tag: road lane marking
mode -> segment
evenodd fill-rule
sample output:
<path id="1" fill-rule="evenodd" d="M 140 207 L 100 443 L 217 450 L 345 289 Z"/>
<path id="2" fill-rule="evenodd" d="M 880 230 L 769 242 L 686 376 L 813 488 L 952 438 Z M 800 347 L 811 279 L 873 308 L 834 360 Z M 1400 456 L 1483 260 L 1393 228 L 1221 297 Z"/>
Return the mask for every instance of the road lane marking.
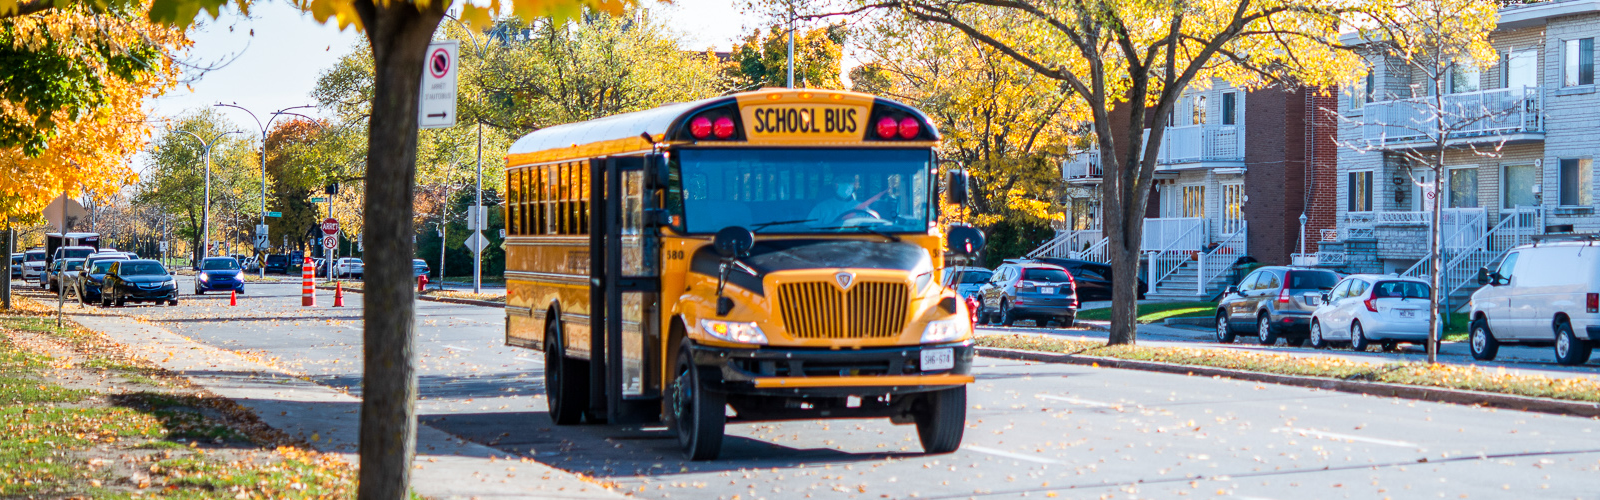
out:
<path id="1" fill-rule="evenodd" d="M 539 359 L 523 357 L 524 356 L 516 356 L 515 359 L 531 362 L 539 364 L 544 364 L 544 361 Z"/>
<path id="2" fill-rule="evenodd" d="M 1058 464 L 1062 462 L 1050 459 L 989 448 L 977 446 L 962 446 L 961 449 L 997 456 L 1032 462 L 1046 464 Z"/>
<path id="3" fill-rule="evenodd" d="M 1045 394 L 1039 394 L 1035 396 L 1042 399 L 1047 399 L 1061 401 L 1081 405 L 1094 407 L 1117 408 L 1121 408 L 1122 404 L 1114 404 L 1064 396 L 1060 396 Z"/>
<path id="4" fill-rule="evenodd" d="M 466 348 L 453 346 L 449 345 L 444 345 L 445 348 L 450 349 L 466 351 L 473 351 L 473 349 Z"/>
<path id="5" fill-rule="evenodd" d="M 1282 428 L 1274 429 L 1274 432 L 1287 432 L 1320 438 L 1338 440 L 1343 440 L 1398 447 L 1415 448 L 1419 447 L 1417 444 L 1403 441 L 1390 440 L 1365 437 L 1306 429 L 1288 428 Z"/>

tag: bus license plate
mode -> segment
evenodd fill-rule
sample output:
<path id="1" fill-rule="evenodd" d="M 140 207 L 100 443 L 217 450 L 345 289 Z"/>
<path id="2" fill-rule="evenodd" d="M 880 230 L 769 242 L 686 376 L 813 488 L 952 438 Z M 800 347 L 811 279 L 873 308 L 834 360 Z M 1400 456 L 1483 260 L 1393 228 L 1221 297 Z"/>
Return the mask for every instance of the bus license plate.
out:
<path id="1" fill-rule="evenodd" d="M 1057 289 L 1054 287 L 1041 287 L 1041 294 L 1055 294 Z"/>
<path id="2" fill-rule="evenodd" d="M 945 370 L 954 368 L 955 364 L 954 361 L 953 348 L 945 348 L 941 349 L 928 349 L 921 351 L 921 367 L 923 371 Z"/>

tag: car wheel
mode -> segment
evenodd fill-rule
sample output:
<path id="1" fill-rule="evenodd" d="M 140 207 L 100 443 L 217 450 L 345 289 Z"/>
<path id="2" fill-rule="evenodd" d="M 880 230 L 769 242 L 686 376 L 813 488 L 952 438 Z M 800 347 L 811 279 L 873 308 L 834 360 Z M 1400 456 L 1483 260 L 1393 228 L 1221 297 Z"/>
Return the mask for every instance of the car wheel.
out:
<path id="1" fill-rule="evenodd" d="M 1075 323 L 1075 315 L 1070 315 L 1068 316 L 1063 316 L 1057 320 L 1060 324 L 1062 328 L 1070 328 L 1074 327 Z"/>
<path id="2" fill-rule="evenodd" d="M 1048 328 L 1050 324 L 1051 320 L 1047 318 L 1038 318 L 1034 320 L 1034 322 L 1036 327 L 1041 328 Z"/>
<path id="3" fill-rule="evenodd" d="M 1012 326 L 1016 320 L 1008 302 L 1002 300 L 1000 308 L 1000 322 L 1002 326 Z"/>
<path id="4" fill-rule="evenodd" d="M 1370 346 L 1370 340 L 1365 336 L 1363 328 L 1358 321 L 1352 322 L 1350 334 L 1351 340 L 1351 350 L 1359 352 L 1367 351 Z"/>
<path id="5" fill-rule="evenodd" d="M 1499 342 L 1494 337 L 1484 318 L 1472 320 L 1469 333 L 1469 349 L 1474 359 L 1481 361 L 1491 361 L 1496 358 L 1499 346 Z"/>
<path id="6" fill-rule="evenodd" d="M 1319 322 L 1314 320 L 1311 326 L 1311 331 L 1309 335 L 1309 346 L 1314 349 L 1323 349 L 1328 347 L 1327 342 L 1324 335 L 1322 326 Z"/>
<path id="7" fill-rule="evenodd" d="M 966 386 L 924 393 L 922 408 L 914 416 L 919 439 L 926 454 L 940 454 L 954 452 L 962 441 L 965 421 L 966 403 Z"/>
<path id="8" fill-rule="evenodd" d="M 1270 319 L 1269 315 L 1263 315 L 1258 318 L 1257 329 L 1258 341 L 1260 345 L 1269 346 L 1274 345 L 1278 339 L 1278 335 L 1272 331 Z"/>
<path id="9" fill-rule="evenodd" d="M 1227 315 L 1224 313 L 1218 313 L 1216 320 L 1215 336 L 1218 343 L 1229 344 L 1235 343 L 1236 335 L 1232 330 L 1229 324 Z"/>
<path id="10" fill-rule="evenodd" d="M 177 299 L 173 299 L 169 301 L 168 300 L 168 305 L 173 307 L 178 306 L 178 302 L 179 303 Z"/>
<path id="11" fill-rule="evenodd" d="M 203 289 L 197 285 L 194 290 L 194 294 L 197 295 L 203 295 L 204 293 L 204 289 Z"/>
<path id="12" fill-rule="evenodd" d="M 1569 322 L 1563 321 L 1556 326 L 1556 337 L 1554 345 L 1556 360 L 1559 364 L 1568 366 L 1584 364 L 1589 360 L 1593 348 L 1586 342 L 1577 338 Z"/>
<path id="13" fill-rule="evenodd" d="M 699 461 L 715 459 L 719 454 L 724 434 L 726 404 L 724 395 L 707 390 L 710 384 L 708 379 L 715 371 L 698 369 L 692 362 L 689 343 L 686 338 L 679 352 L 677 364 L 677 377 L 673 382 L 671 395 L 673 423 L 680 446 L 689 460 Z"/>
<path id="14" fill-rule="evenodd" d="M 119 296 L 114 301 L 114 305 L 117 307 L 125 307 L 126 303 L 126 299 Z"/>
<path id="15" fill-rule="evenodd" d="M 566 357 L 564 351 L 564 344 L 554 321 L 548 321 L 545 331 L 545 365 L 544 378 L 548 411 L 550 417 L 556 425 L 574 425 L 581 422 L 589 390 L 588 383 L 587 362 Z"/>

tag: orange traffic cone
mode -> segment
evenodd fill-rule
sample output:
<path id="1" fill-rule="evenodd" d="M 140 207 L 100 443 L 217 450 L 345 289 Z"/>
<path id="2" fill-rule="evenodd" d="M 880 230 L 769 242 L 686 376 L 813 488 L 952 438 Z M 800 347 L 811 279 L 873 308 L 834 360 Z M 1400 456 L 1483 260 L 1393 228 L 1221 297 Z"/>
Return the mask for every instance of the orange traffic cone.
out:
<path id="1" fill-rule="evenodd" d="M 343 307 L 342 282 L 336 282 L 336 292 L 334 298 L 333 307 Z"/>
<path id="2" fill-rule="evenodd" d="M 230 290 L 230 306 L 238 306 L 237 299 L 237 290 Z"/>

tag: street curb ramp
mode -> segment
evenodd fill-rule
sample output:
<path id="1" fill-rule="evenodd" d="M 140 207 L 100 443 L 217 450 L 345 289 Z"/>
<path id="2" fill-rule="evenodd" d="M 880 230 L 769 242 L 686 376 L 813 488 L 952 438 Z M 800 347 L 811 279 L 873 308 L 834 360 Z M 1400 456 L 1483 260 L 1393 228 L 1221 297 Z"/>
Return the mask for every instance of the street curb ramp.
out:
<path id="1" fill-rule="evenodd" d="M 1496 408 L 1591 418 L 1600 417 L 1600 403 L 1582 402 L 1454 389 L 1308 376 L 1274 374 L 1231 369 L 1058 353 L 989 347 L 977 347 L 978 354 L 986 357 L 1024 361 L 1081 365 L 1197 376 L 1208 376 L 1367 395 Z"/>

